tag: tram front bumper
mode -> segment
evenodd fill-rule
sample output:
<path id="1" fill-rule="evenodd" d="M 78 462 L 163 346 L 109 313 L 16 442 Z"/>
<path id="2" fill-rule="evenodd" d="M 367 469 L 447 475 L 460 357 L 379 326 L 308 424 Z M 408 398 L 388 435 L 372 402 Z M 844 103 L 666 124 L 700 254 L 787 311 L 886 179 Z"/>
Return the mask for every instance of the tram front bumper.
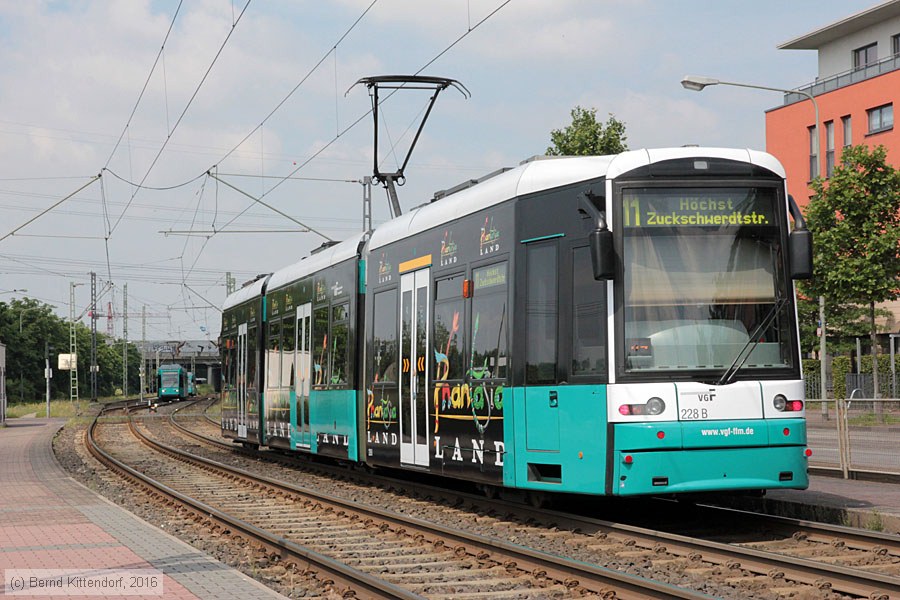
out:
<path id="1" fill-rule="evenodd" d="M 677 422 L 616 425 L 610 467 L 612 474 L 612 495 L 664 494 L 771 489 L 804 489 L 808 487 L 805 420 L 799 419 L 772 419 L 734 422 Z"/>

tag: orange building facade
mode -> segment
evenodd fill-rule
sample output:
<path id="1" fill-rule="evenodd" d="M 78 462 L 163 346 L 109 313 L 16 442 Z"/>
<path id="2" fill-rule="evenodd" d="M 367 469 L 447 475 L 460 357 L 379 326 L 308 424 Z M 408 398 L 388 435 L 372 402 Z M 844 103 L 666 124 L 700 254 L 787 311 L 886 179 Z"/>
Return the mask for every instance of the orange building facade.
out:
<path id="1" fill-rule="evenodd" d="M 886 146 L 888 162 L 900 168 L 900 128 L 894 128 L 895 107 L 900 99 L 900 0 L 891 0 L 783 44 L 778 48 L 818 50 L 819 72 L 815 82 L 798 89 L 814 96 L 819 110 L 819 140 L 816 135 L 813 103 L 804 95 L 796 93 L 785 94 L 784 105 L 766 111 L 766 150 L 777 157 L 786 168 L 789 191 L 803 208 L 807 203 L 811 194 L 809 183 L 814 176 L 821 174 L 827 177 L 834 165 L 839 164 L 842 148 L 852 145 Z"/>

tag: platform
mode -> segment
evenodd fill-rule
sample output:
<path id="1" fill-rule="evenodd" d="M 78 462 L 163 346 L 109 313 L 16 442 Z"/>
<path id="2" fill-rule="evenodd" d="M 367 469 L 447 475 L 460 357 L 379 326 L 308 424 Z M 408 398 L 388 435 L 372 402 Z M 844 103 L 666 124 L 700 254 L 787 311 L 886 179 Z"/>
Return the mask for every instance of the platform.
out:
<path id="1" fill-rule="evenodd" d="M 900 485 L 896 484 L 842 479 L 824 476 L 811 476 L 808 490 L 770 490 L 764 498 L 754 499 L 745 507 L 767 513 L 891 533 L 900 533 Z"/>
<path id="2" fill-rule="evenodd" d="M 57 419 L 10 419 L 5 428 L 0 428 L 0 591 L 7 584 L 5 571 L 46 569 L 63 570 L 125 570 L 154 569 L 162 573 L 163 592 L 128 597 L 204 599 L 232 598 L 236 600 L 269 599 L 283 597 L 249 577 L 139 519 L 85 487 L 67 475 L 54 457 L 51 446 L 53 436 L 65 421 Z M 75 595 L 69 592 L 52 596 L 64 598 Z M 106 592 L 103 597 L 115 597 Z"/>

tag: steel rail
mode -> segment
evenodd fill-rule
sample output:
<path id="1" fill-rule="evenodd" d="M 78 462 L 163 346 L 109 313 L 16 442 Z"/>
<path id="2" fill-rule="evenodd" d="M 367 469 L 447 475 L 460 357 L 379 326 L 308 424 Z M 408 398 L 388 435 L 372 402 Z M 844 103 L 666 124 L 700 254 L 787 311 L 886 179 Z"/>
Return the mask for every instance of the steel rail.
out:
<path id="1" fill-rule="evenodd" d="M 661 542 L 668 543 L 667 550 L 673 554 L 690 557 L 700 554 L 704 560 L 715 564 L 740 567 L 760 575 L 782 571 L 787 579 L 806 585 L 820 586 L 825 582 L 830 583 L 834 591 L 865 598 L 879 598 L 888 593 L 893 597 L 900 597 L 900 578 L 829 563 L 822 563 L 807 559 L 737 545 L 718 542 L 597 519 L 556 512 L 543 509 L 539 511 L 515 505 L 515 510 L 543 519 L 552 518 L 565 528 L 582 528 L 592 526 L 642 539 L 642 547 L 650 548 L 657 547 Z M 839 536 L 844 535 L 843 530 L 847 530 L 846 538 L 859 542 L 868 538 L 868 542 L 896 545 L 897 541 L 887 534 L 870 533 L 805 521 L 797 521 L 797 525 Z M 233 450 L 240 449 L 190 430 L 169 417 L 175 426 L 194 438 Z M 489 501 L 459 492 L 453 494 L 476 500 L 483 505 L 494 504 L 497 508 L 510 510 L 510 504 L 500 501 Z M 751 513 L 755 519 L 769 519 L 773 517 Z M 448 493 L 446 489 L 428 488 L 431 492 Z M 781 522 L 791 522 L 788 518 L 778 517 Z M 427 487 L 417 483 L 418 488 Z"/>
<path id="2" fill-rule="evenodd" d="M 282 554 L 307 561 L 331 576 L 341 585 L 349 589 L 364 592 L 363 597 L 377 599 L 400 598 L 410 600 L 422 600 L 421 596 L 316 552 L 233 517 L 222 511 L 185 495 L 121 462 L 101 448 L 94 437 L 94 428 L 99 422 L 96 418 L 87 432 L 88 450 L 100 461 L 131 478 L 156 490 L 173 500 L 186 506 L 194 513 L 211 519 L 226 527 L 232 528 Z M 129 416 L 129 427 L 134 425 Z M 143 405 L 135 408 L 147 408 Z"/>
<path id="3" fill-rule="evenodd" d="M 456 529 L 320 493 L 314 490 L 269 478 L 235 467 L 189 453 L 144 436 L 145 443 L 159 451 L 178 457 L 182 460 L 233 474 L 287 493 L 305 496 L 316 501 L 334 505 L 342 510 L 355 512 L 386 523 L 399 529 L 414 530 L 429 537 L 450 540 L 489 555 L 504 555 L 494 560 L 501 564 L 513 560 L 519 570 L 546 573 L 547 577 L 554 579 L 570 587 L 579 586 L 589 591 L 601 594 L 608 594 L 611 587 L 617 590 L 617 598 L 680 598 L 688 600 L 710 599 L 710 595 L 657 581 L 642 578 L 599 566 L 554 555 L 501 540 Z"/>

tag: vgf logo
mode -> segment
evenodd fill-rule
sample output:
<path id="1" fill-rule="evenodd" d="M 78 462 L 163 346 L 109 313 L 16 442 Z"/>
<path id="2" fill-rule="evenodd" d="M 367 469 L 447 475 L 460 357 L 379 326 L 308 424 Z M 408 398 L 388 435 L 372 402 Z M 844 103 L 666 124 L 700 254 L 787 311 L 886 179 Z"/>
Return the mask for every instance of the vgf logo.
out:
<path id="1" fill-rule="evenodd" d="M 713 402 L 716 397 L 715 391 L 712 389 L 710 389 L 709 392 L 698 392 L 697 394 L 699 402 Z"/>

